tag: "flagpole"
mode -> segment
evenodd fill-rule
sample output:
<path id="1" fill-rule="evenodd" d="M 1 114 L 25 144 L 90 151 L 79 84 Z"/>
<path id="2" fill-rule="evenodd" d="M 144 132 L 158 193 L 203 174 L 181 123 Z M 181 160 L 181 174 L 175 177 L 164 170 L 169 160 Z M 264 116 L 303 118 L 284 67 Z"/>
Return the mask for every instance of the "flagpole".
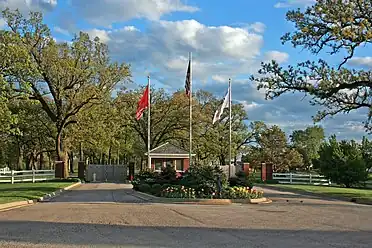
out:
<path id="1" fill-rule="evenodd" d="M 231 150 L 232 136 L 232 128 L 231 119 L 232 113 L 231 113 L 232 108 L 231 89 L 231 79 L 229 78 L 229 111 L 229 170 L 228 177 L 231 178 L 231 162 L 232 154 Z"/>
<path id="2" fill-rule="evenodd" d="M 148 168 L 151 169 L 151 165 L 150 148 L 150 137 L 151 133 L 150 126 L 151 122 L 150 124 L 151 118 L 150 120 L 151 114 L 151 103 L 150 96 L 151 98 L 150 79 L 150 75 L 148 75 L 148 109 L 148 118 L 147 123 L 148 128 L 147 128 L 148 133 L 147 145 L 148 163 Z"/>
<path id="3" fill-rule="evenodd" d="M 192 61 L 191 63 L 192 58 L 192 54 L 190 51 L 189 55 L 190 67 L 190 87 L 189 104 L 189 115 L 190 113 L 189 120 L 190 120 L 189 127 L 189 166 L 192 166 Z"/>

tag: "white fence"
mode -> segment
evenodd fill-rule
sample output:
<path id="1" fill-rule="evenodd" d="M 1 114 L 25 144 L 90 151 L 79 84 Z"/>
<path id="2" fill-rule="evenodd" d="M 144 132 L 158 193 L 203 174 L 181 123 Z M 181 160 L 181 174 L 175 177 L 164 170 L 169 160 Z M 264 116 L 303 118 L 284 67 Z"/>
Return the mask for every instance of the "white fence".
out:
<path id="1" fill-rule="evenodd" d="M 331 181 L 324 177 L 324 176 L 316 174 L 307 174 L 287 173 L 273 173 L 273 179 L 278 181 L 279 183 L 284 184 L 301 184 L 322 185 L 331 185 Z"/>
<path id="2" fill-rule="evenodd" d="M 11 183 L 13 184 L 17 182 L 34 182 L 50 180 L 55 178 L 55 171 L 53 170 L 34 170 L 16 171 L 12 170 L 10 171 L 0 171 L 0 183 Z"/>

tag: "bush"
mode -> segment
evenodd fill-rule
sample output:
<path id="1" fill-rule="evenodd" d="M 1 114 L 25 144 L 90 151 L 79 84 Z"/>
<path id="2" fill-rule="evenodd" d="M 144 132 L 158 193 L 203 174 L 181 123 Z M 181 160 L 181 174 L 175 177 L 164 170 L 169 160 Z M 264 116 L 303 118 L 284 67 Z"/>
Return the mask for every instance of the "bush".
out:
<path id="1" fill-rule="evenodd" d="M 138 186 L 138 190 L 145 193 L 151 193 L 151 186 L 148 184 L 139 184 Z"/>
<path id="2" fill-rule="evenodd" d="M 157 180 L 157 183 L 164 184 L 174 184 L 177 180 L 177 174 L 175 169 L 174 168 L 174 167 L 168 165 L 165 167 L 163 167 L 161 172 Z"/>
<path id="3" fill-rule="evenodd" d="M 236 177 L 233 177 L 229 179 L 229 185 L 232 187 L 237 186 L 241 186 L 246 187 L 253 188 L 255 180 L 255 178 L 253 174 L 247 175 L 245 172 L 241 171 L 236 173 Z"/>
<path id="4" fill-rule="evenodd" d="M 160 196 L 161 195 L 162 187 L 160 184 L 153 184 L 151 188 L 151 193 L 156 196 Z"/>
<path id="5" fill-rule="evenodd" d="M 362 153 L 357 143 L 353 141 L 344 141 L 338 142 L 333 135 L 329 140 L 329 142 L 325 142 L 321 147 L 319 153 L 319 159 L 314 161 L 314 165 L 320 169 L 321 173 L 331 180 L 332 182 L 343 185 L 347 187 L 357 186 L 365 182 L 368 178 L 368 173 L 366 170 L 366 164 L 363 158 Z"/>
<path id="6" fill-rule="evenodd" d="M 180 181 L 181 185 L 195 189 L 197 197 L 203 198 L 209 196 L 218 191 L 218 180 L 220 180 L 221 185 L 221 189 L 227 186 L 227 181 L 226 176 L 220 168 L 218 167 L 195 165 L 191 167 L 188 170 Z"/>

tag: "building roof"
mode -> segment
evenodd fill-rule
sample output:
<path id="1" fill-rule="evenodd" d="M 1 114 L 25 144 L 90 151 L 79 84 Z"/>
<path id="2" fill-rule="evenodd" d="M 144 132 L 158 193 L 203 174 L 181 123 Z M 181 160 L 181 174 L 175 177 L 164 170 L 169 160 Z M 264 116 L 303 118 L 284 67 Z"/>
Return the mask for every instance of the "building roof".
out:
<path id="1" fill-rule="evenodd" d="M 150 151 L 150 156 L 154 156 L 155 155 L 157 156 L 164 155 L 181 156 L 187 158 L 189 157 L 189 152 L 175 145 L 168 142 L 167 142 L 155 148 Z M 192 154 L 192 156 L 195 156 L 195 154 Z M 147 155 L 147 153 L 144 154 Z"/>

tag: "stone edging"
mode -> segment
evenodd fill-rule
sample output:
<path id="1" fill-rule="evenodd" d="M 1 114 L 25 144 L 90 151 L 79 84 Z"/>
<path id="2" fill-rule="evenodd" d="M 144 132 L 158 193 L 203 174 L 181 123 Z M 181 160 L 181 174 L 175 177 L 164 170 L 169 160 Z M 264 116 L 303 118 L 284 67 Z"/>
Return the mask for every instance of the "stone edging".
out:
<path id="1" fill-rule="evenodd" d="M 256 204 L 269 203 L 273 202 L 271 200 L 264 197 L 263 198 L 255 199 L 197 199 L 175 198 L 167 198 L 154 196 L 149 194 L 133 190 L 137 195 L 136 197 L 137 197 L 143 200 L 148 201 L 155 200 L 164 203 L 186 203 L 190 204 L 211 205 L 229 205 L 233 203 L 250 204 Z"/>
<path id="2" fill-rule="evenodd" d="M 43 196 L 33 200 L 29 200 L 13 202 L 8 203 L 0 204 L 0 211 L 5 210 L 11 210 L 11 209 L 25 206 L 34 204 L 38 202 L 40 202 L 51 199 L 52 198 L 59 195 L 65 191 L 69 190 L 73 188 L 81 185 L 81 182 L 78 182 L 58 190 L 52 193 L 49 193 Z"/>

